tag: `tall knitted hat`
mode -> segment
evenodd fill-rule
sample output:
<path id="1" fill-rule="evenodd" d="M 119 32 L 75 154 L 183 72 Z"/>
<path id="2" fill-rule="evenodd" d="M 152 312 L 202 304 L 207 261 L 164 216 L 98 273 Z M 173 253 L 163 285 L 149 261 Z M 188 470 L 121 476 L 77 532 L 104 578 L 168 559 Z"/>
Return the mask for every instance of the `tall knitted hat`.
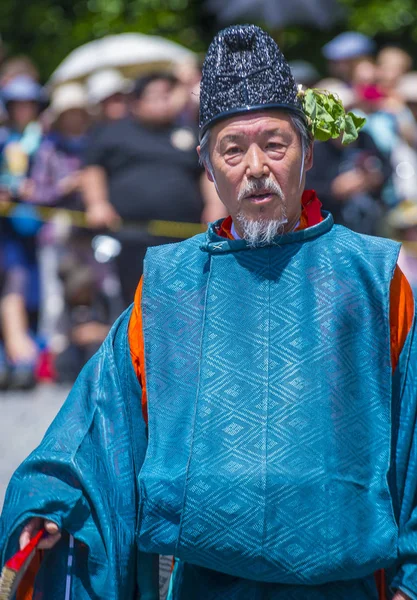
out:
<path id="1" fill-rule="evenodd" d="M 200 90 L 200 138 L 204 135 L 205 131 L 220 120 L 236 115 L 267 108 L 282 108 L 302 114 L 302 105 L 297 96 L 298 90 L 287 61 L 275 41 L 262 29 L 253 25 L 237 25 L 226 28 L 216 35 L 210 46 L 204 62 Z"/>
<path id="2" fill-rule="evenodd" d="M 220 121 L 238 115 L 266 109 L 282 109 L 298 114 L 304 118 L 313 136 L 321 140 L 338 137 L 343 132 L 343 143 L 349 143 L 355 139 L 365 120 L 350 113 L 346 114 L 339 99 L 330 93 L 313 90 L 299 91 L 288 63 L 275 41 L 262 29 L 253 25 L 235 25 L 220 31 L 211 43 L 204 62 L 200 87 L 200 112 L 199 127 L 201 140 L 207 130 Z"/>

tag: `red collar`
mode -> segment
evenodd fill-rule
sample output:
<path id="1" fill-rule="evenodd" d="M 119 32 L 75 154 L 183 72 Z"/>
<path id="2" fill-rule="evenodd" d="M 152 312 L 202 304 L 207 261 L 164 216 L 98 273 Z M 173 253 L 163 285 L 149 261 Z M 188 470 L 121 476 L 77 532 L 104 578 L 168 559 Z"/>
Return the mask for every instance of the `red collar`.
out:
<path id="1" fill-rule="evenodd" d="M 323 219 L 321 212 L 322 205 L 314 190 L 305 190 L 302 195 L 301 202 L 303 206 L 300 218 L 300 223 L 296 230 L 301 230 L 316 225 L 322 221 Z M 223 220 L 217 232 L 217 234 L 224 238 L 234 239 L 231 233 L 232 221 L 232 217 L 230 216 Z"/>

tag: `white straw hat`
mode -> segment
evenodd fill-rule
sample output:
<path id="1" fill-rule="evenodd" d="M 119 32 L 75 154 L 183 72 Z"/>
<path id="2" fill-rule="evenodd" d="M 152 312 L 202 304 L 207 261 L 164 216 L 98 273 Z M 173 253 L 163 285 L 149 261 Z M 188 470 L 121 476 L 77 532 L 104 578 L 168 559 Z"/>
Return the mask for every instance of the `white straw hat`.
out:
<path id="1" fill-rule="evenodd" d="M 128 93 L 132 90 L 133 84 L 128 79 L 124 78 L 118 70 L 109 68 L 100 70 L 92 74 L 87 81 L 87 85 L 88 97 L 90 104 L 97 104 L 117 93 Z"/>
<path id="2" fill-rule="evenodd" d="M 87 109 L 88 105 L 88 100 L 86 91 L 83 85 L 79 83 L 67 83 L 61 85 L 54 90 L 52 94 L 51 103 L 49 109 L 52 114 L 54 119 L 57 119 L 60 115 L 68 110 L 75 109 Z"/>

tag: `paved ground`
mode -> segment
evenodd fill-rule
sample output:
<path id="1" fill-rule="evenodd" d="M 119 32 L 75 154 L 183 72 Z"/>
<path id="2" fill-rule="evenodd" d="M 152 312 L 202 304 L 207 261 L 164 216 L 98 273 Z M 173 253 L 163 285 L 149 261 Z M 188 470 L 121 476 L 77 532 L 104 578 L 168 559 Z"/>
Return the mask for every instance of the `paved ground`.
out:
<path id="1" fill-rule="evenodd" d="M 0 392 L 0 509 L 3 503 L 4 496 L 9 478 L 20 462 L 35 448 L 42 438 L 44 433 L 58 411 L 66 397 L 68 389 L 53 385 L 44 385 L 31 392 Z"/>

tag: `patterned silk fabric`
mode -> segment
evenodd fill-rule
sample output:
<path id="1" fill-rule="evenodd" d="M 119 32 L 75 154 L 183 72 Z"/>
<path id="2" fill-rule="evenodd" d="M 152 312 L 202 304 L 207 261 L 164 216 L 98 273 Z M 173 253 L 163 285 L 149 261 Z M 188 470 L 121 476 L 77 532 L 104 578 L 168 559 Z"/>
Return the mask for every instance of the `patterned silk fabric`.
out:
<path id="1" fill-rule="evenodd" d="M 151 557 L 138 556 L 135 541 L 135 529 L 138 511 L 135 466 L 139 469 L 146 450 L 146 431 L 140 408 L 141 391 L 131 364 L 127 342 L 127 330 L 130 313 L 129 309 L 116 323 L 100 350 L 85 367 L 61 410 L 39 446 L 18 469 L 12 479 L 7 492 L 0 527 L 0 558 L 1 566 L 17 549 L 18 535 L 27 519 L 33 516 L 47 517 L 56 522 L 66 532 L 72 533 L 76 539 L 70 600 L 133 600 L 136 587 L 136 565 L 141 565 L 138 577 L 144 597 L 152 584 Z M 37 600 L 65 600 L 68 548 L 68 537 L 66 533 L 53 551 L 47 553 L 36 581 L 34 596 Z"/>
<path id="2" fill-rule="evenodd" d="M 190 565 L 182 567 L 186 573 L 193 564 L 240 578 L 269 582 L 268 598 L 301 598 L 306 585 L 314 589 L 347 579 L 350 584 L 331 586 L 333 598 L 375 598 L 374 570 L 393 564 L 397 555 L 397 530 L 387 478 L 390 465 L 391 369 L 389 335 L 389 289 L 398 254 L 398 244 L 362 236 L 333 225 L 330 215 L 319 225 L 278 238 L 273 246 L 249 250 L 245 241 L 225 240 L 211 231 L 207 244 L 199 237 L 179 245 L 151 249 L 146 260 L 142 301 L 148 398 L 149 448 L 140 476 L 141 513 L 139 527 L 139 547 L 146 552 L 172 553 Z"/>
<path id="3" fill-rule="evenodd" d="M 379 568 L 388 569 L 388 583 L 417 598 L 417 460 L 415 424 L 417 420 L 417 343 L 414 323 L 392 380 L 389 335 L 389 287 L 399 248 L 392 242 L 361 236 L 334 225 L 329 215 L 321 224 L 278 238 L 272 246 L 250 250 L 244 241 L 222 239 L 213 231 L 178 244 L 152 249 L 146 260 L 143 294 L 143 315 L 149 410 L 148 430 L 141 413 L 141 390 L 132 366 L 127 340 L 130 309 L 118 320 L 97 355 L 89 362 L 41 444 L 18 469 L 9 485 L 0 526 L 0 564 L 16 550 L 21 527 L 32 516 L 46 516 L 61 525 L 65 535 L 56 548 L 47 554 L 36 581 L 35 600 L 64 600 L 67 577 L 68 532 L 75 537 L 70 600 L 128 600 L 157 598 L 158 588 L 154 573 L 154 553 L 175 553 L 176 561 L 169 599 L 175 600 L 377 600 L 374 572 Z"/>

